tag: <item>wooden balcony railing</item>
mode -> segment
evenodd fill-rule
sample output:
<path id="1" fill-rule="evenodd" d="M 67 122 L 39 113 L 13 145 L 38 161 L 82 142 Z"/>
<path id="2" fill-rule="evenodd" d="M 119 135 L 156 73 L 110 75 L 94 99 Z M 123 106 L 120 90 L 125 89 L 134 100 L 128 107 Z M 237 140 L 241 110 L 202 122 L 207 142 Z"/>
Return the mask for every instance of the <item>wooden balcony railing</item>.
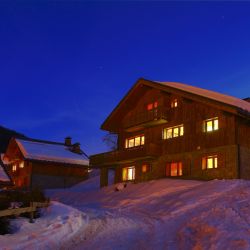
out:
<path id="1" fill-rule="evenodd" d="M 124 121 L 124 128 L 130 128 L 136 126 L 143 125 L 148 126 L 157 124 L 165 122 L 167 122 L 167 114 L 169 110 L 163 107 L 158 107 L 158 108 L 150 110 L 146 110 L 143 112 L 136 113 L 132 115 Z"/>
<path id="2" fill-rule="evenodd" d="M 141 146 L 126 149 L 108 152 L 100 154 L 90 156 L 90 165 L 92 166 L 96 166 L 109 165 L 122 163 L 129 162 L 139 159 L 151 158 L 155 158 L 161 155 L 161 149 L 162 148 L 157 145 L 150 143 L 149 144 Z"/>

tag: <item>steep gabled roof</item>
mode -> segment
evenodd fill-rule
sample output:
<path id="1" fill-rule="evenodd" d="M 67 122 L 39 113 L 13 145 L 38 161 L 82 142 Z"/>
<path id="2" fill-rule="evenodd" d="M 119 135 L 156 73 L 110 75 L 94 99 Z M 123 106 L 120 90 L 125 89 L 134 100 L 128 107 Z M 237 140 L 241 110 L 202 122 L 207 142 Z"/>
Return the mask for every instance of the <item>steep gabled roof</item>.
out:
<path id="1" fill-rule="evenodd" d="M 84 154 L 78 154 L 71 151 L 69 147 L 61 143 L 47 142 L 45 142 L 34 140 L 15 139 L 15 140 L 23 155 L 25 159 L 43 161 L 62 163 L 78 165 L 83 165 L 88 166 L 89 162 L 87 158 Z"/>
<path id="2" fill-rule="evenodd" d="M 186 94 L 190 98 L 195 97 L 206 100 L 206 101 L 219 103 L 223 107 L 224 105 L 225 110 L 231 112 L 235 112 L 233 113 L 250 116 L 250 103 L 244 100 L 231 96 L 223 94 L 213 91 L 196 87 L 189 85 L 181 83 L 175 82 L 166 82 L 152 81 L 141 78 L 137 80 L 137 81 L 129 91 L 110 114 L 101 126 L 101 129 L 110 130 L 110 122 L 112 118 L 118 114 L 122 106 L 127 105 L 127 107 L 131 96 L 133 96 L 136 91 L 140 91 L 140 86 L 147 86 L 153 88 L 157 88 L 167 92 L 178 92 L 181 94 Z"/>
<path id="3" fill-rule="evenodd" d="M 217 92 L 205 89 L 200 88 L 185 84 L 176 82 L 156 82 L 154 83 L 159 84 L 177 89 L 190 93 L 214 100 L 219 102 L 239 108 L 248 112 L 250 112 L 250 103 L 244 100 Z"/>

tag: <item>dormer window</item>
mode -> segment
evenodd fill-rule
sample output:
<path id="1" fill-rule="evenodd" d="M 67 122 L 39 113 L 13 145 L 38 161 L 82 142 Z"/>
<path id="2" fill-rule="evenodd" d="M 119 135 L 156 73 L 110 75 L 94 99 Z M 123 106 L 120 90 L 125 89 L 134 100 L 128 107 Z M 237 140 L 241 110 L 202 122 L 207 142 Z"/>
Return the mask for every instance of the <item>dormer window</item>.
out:
<path id="1" fill-rule="evenodd" d="M 175 99 L 171 101 L 171 108 L 175 108 L 178 107 L 178 101 L 179 100 Z"/>
<path id="2" fill-rule="evenodd" d="M 125 148 L 130 148 L 139 146 L 144 145 L 145 141 L 145 137 L 144 135 L 140 135 L 138 136 L 137 136 L 126 139 L 125 144 Z"/>
<path id="3" fill-rule="evenodd" d="M 24 162 L 20 162 L 19 165 L 20 168 L 24 168 Z"/>
<path id="4" fill-rule="evenodd" d="M 157 108 L 158 106 L 158 102 L 156 101 L 148 104 L 147 105 L 147 110 L 149 111 Z"/>
<path id="5" fill-rule="evenodd" d="M 208 132 L 215 131 L 219 129 L 219 124 L 218 117 L 216 117 L 214 118 L 208 119 L 204 121 L 203 126 L 203 128 L 204 132 Z"/>

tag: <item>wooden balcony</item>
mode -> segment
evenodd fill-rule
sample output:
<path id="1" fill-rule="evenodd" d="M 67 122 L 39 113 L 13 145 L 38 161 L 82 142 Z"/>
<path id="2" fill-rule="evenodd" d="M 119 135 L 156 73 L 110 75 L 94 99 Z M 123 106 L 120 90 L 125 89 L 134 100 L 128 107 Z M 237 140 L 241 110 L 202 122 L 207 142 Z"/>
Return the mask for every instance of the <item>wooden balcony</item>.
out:
<path id="1" fill-rule="evenodd" d="M 167 115 L 168 111 L 167 109 L 162 107 L 157 107 L 159 108 L 155 109 L 149 111 L 147 110 L 143 112 L 137 113 L 133 115 L 132 115 L 125 121 L 124 121 L 123 125 L 125 129 L 126 130 L 124 131 L 131 132 L 143 129 L 143 128 L 153 126 L 167 122 Z"/>
<path id="2" fill-rule="evenodd" d="M 156 158 L 161 155 L 161 147 L 157 145 L 150 143 L 148 145 L 140 146 L 121 150 L 113 151 L 95 155 L 90 156 L 90 165 L 93 167 L 108 165 L 112 165 L 121 164 L 132 162 L 136 160 L 145 159 L 152 159 Z"/>

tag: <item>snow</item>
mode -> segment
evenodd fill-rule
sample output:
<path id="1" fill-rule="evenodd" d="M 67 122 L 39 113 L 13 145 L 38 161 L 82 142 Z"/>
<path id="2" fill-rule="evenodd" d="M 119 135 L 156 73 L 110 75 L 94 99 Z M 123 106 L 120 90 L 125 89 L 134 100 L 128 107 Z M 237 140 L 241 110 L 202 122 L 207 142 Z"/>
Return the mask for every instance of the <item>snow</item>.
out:
<path id="1" fill-rule="evenodd" d="M 59 162 L 72 164 L 76 164 L 88 166 L 90 161 L 86 160 L 85 156 L 71 152 L 67 146 L 59 144 L 52 144 L 33 141 L 28 141 L 19 139 L 15 139 L 22 153 L 26 159 L 41 160 L 46 161 Z"/>
<path id="2" fill-rule="evenodd" d="M 69 207 L 56 202 L 46 216 L 37 220 L 35 224 L 30 224 L 26 221 L 21 223 L 21 229 L 14 235 L 0 236 L 1 249 L 66 249 L 77 250 L 100 249 L 104 250 L 113 249 L 169 249 L 173 250 L 181 249 L 185 250 L 192 249 L 250 249 L 250 181 L 242 180 L 223 180 L 203 181 L 168 179 L 155 180 L 143 183 L 135 184 L 130 183 L 124 188 L 119 191 L 115 191 L 117 184 L 99 189 L 99 177 L 94 170 L 91 178 L 69 189 L 62 189 L 48 190 L 47 194 L 53 199 L 64 203 L 74 208 Z"/>
<path id="3" fill-rule="evenodd" d="M 89 222 L 82 232 L 72 241 L 68 242 L 67 249 L 250 249 L 250 181 L 238 180 L 215 180 L 206 182 L 185 180 L 161 179 L 138 184 L 128 184 L 126 188 L 116 192 L 115 185 L 101 189 L 99 189 L 99 177 L 96 176 L 67 190 L 55 190 L 49 191 L 50 196 L 85 212 L 89 217 Z"/>
<path id="4" fill-rule="evenodd" d="M 0 165 L 0 181 L 4 181 L 5 183 L 5 181 L 9 182 L 10 180 L 10 179 L 3 168 L 1 164 Z"/>
<path id="5" fill-rule="evenodd" d="M 162 85 L 167 86 L 185 91 L 191 93 L 208 98 L 227 104 L 233 106 L 240 108 L 249 112 L 250 112 L 250 103 L 248 102 L 235 97 L 223 94 L 209 90 L 204 89 L 196 87 L 181 83 L 173 82 L 159 82 L 153 81 L 155 82 Z"/>
<path id="6" fill-rule="evenodd" d="M 25 249 L 29 250 L 32 249 L 36 250 L 41 249 L 51 249 L 51 250 L 60 248 L 73 237 L 77 234 L 80 229 L 82 230 L 86 227 L 87 223 L 87 218 L 84 214 L 77 210 L 73 208 L 57 202 L 53 202 L 51 206 L 45 210 L 45 215 L 35 220 L 35 223 L 29 223 L 29 220 L 26 218 L 22 218 L 16 219 L 12 221 L 12 227 L 16 228 L 17 232 L 13 234 L 5 235 L 0 235 L 0 250 L 18 250 Z"/>

